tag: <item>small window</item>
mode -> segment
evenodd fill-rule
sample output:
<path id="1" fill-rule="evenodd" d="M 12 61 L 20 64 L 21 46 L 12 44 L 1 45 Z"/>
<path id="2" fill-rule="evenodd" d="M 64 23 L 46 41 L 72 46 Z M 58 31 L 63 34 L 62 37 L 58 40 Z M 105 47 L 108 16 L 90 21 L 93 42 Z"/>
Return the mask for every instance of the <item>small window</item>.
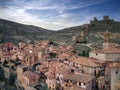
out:
<path id="1" fill-rule="evenodd" d="M 66 59 L 65 57 L 65 61 L 68 61 L 67 57 Z"/>
<path id="2" fill-rule="evenodd" d="M 71 79 L 70 82 L 73 82 Z"/>
<path id="3" fill-rule="evenodd" d="M 79 82 L 79 86 L 81 86 L 81 82 Z"/>
<path id="4" fill-rule="evenodd" d="M 66 83 L 66 88 L 68 86 Z"/>
<path id="5" fill-rule="evenodd" d="M 116 71 L 116 74 L 118 74 L 118 71 Z"/>
<path id="6" fill-rule="evenodd" d="M 73 84 L 76 84 L 77 82 L 78 81 L 73 81 Z"/>
<path id="7" fill-rule="evenodd" d="M 66 79 L 63 81 L 68 83 L 69 81 L 70 80 Z"/>
<path id="8" fill-rule="evenodd" d="M 74 70 L 72 69 L 69 71 L 72 73 L 74 73 Z"/>

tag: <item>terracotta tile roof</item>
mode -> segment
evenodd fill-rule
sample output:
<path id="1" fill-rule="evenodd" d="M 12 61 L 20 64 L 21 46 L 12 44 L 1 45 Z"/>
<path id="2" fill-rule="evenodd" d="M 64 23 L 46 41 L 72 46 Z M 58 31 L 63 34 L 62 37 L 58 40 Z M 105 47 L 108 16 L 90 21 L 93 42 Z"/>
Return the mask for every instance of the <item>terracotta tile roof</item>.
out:
<path id="1" fill-rule="evenodd" d="M 92 75 L 80 74 L 67 74 L 65 75 L 64 76 L 65 79 L 74 80 L 82 83 L 86 83 L 90 81 L 96 77 L 90 76 Z"/>
<path id="2" fill-rule="evenodd" d="M 61 63 L 52 61 L 53 62 L 49 62 L 49 70 L 55 72 L 56 72 L 57 68 L 58 67 L 62 64 Z"/>
<path id="3" fill-rule="evenodd" d="M 59 66 L 62 64 L 60 63 L 55 61 L 51 61 L 49 64 L 52 66 L 56 66 L 54 67 Z"/>
<path id="4" fill-rule="evenodd" d="M 8 56 L 12 56 L 14 54 L 10 53 L 5 53 L 2 55 L 7 57 Z"/>
<path id="5" fill-rule="evenodd" d="M 55 79 L 56 78 L 55 73 L 54 71 L 49 70 L 49 71 L 44 74 L 48 77 L 47 78 L 51 79 Z"/>
<path id="6" fill-rule="evenodd" d="M 111 69 L 118 68 L 120 68 L 120 63 L 114 62 L 106 62 L 106 67 L 105 74 L 107 75 L 111 73 Z"/>
<path id="7" fill-rule="evenodd" d="M 64 90 L 87 90 L 85 89 L 77 86 L 74 86 L 70 87 L 64 87 Z"/>
<path id="8" fill-rule="evenodd" d="M 114 62 L 108 62 L 106 66 L 108 67 L 115 68 L 120 68 L 120 63 Z"/>
<path id="9" fill-rule="evenodd" d="M 51 79 L 55 79 L 55 75 L 53 74 L 49 74 L 48 73 L 47 78 Z"/>
<path id="10" fill-rule="evenodd" d="M 107 31 L 103 34 L 107 34 L 107 35 L 111 33 Z"/>
<path id="11" fill-rule="evenodd" d="M 107 53 L 105 54 L 114 53 L 119 53 L 120 55 L 120 48 L 119 47 L 117 48 L 109 48 L 103 49 L 92 51 L 90 52 L 99 53 Z"/>
<path id="12" fill-rule="evenodd" d="M 39 71 L 44 72 L 44 73 L 48 71 L 48 67 L 44 64 L 37 66 L 36 69 L 37 67 Z"/>
<path id="13" fill-rule="evenodd" d="M 58 67 L 56 73 L 59 73 L 63 75 L 67 74 L 70 69 L 70 66 L 68 66 L 64 64 L 62 64 L 62 65 Z"/>
<path id="14" fill-rule="evenodd" d="M 34 77 L 39 77 L 39 75 L 38 74 L 28 70 L 24 72 L 23 75 L 24 76 L 30 79 L 32 79 Z"/>
<path id="15" fill-rule="evenodd" d="M 105 78 L 105 76 L 101 76 L 97 79 L 100 80 L 106 79 Z"/>
<path id="16" fill-rule="evenodd" d="M 73 57 L 69 59 L 70 61 L 71 62 L 83 65 L 93 67 L 102 66 L 104 62 L 105 61 L 95 59 L 93 58 L 81 57 L 75 56 L 77 57 Z"/>

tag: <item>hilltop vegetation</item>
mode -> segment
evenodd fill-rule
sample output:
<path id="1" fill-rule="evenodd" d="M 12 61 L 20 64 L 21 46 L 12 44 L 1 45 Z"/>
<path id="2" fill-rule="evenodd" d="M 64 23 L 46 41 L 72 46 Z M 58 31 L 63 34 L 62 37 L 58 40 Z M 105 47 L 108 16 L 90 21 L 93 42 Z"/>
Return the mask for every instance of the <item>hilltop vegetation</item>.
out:
<path id="1" fill-rule="evenodd" d="M 12 41 L 13 42 L 18 41 L 22 41 L 24 38 L 24 40 L 27 39 L 32 39 L 34 38 L 32 37 L 37 38 L 37 36 L 43 36 L 48 34 L 52 32 L 54 32 L 43 28 L 42 28 L 30 25 L 25 25 L 18 23 L 6 20 L 0 19 L 0 36 L 1 44 L 3 42 L 7 42 Z"/>
<path id="2" fill-rule="evenodd" d="M 88 43 L 93 42 L 102 42 L 103 34 L 107 29 L 110 33 L 111 31 L 111 41 L 116 41 L 114 42 L 120 43 L 120 22 L 116 21 L 112 20 L 114 19 L 109 19 L 109 18 L 108 16 L 104 16 L 102 20 L 97 20 L 97 19 L 95 16 L 92 21 L 91 19 L 89 24 L 85 24 L 80 26 L 73 27 L 62 29 L 64 30 L 60 30 L 56 32 L 55 31 L 55 36 L 53 34 L 54 38 L 56 36 L 56 39 L 64 41 L 69 42 L 71 41 L 73 36 L 80 35 L 81 31 L 85 31 L 87 33 L 86 38 L 88 42 Z"/>
<path id="3" fill-rule="evenodd" d="M 92 21 L 91 19 L 90 22 L 91 23 L 78 26 L 66 28 L 61 30 L 57 31 L 48 30 L 43 28 L 38 27 L 29 25 L 25 25 L 14 22 L 13 22 L 6 20 L 0 19 L 0 41 L 1 43 L 6 42 L 13 41 L 11 42 L 16 42 L 30 40 L 35 41 L 33 40 L 48 39 L 59 43 L 62 42 L 72 43 L 72 41 L 71 41 L 73 36 L 80 35 L 81 31 L 86 31 L 87 33 L 87 34 L 86 38 L 88 43 L 95 42 L 102 42 L 103 34 L 107 29 L 110 33 L 111 31 L 111 41 L 116 41 L 114 42 L 120 43 L 120 22 L 116 21 L 112 20 L 114 19 L 109 19 L 109 17 L 108 16 L 104 16 L 102 20 L 97 20 L 97 19 L 95 16 Z"/>

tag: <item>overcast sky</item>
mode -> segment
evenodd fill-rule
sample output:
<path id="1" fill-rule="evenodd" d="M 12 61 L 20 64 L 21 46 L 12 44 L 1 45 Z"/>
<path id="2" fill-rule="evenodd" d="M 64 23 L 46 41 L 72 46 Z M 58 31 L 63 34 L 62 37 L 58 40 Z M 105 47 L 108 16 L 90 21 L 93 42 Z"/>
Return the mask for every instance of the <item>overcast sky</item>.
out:
<path id="1" fill-rule="evenodd" d="M 0 18 L 9 20 L 25 24 L 39 26 L 47 29 L 56 30 L 68 27 L 80 25 L 87 23 L 89 23 L 90 19 L 92 19 L 94 16 L 98 18 L 98 19 L 102 19 L 103 16 L 106 15 L 110 16 L 110 18 L 120 21 L 120 0 L 0 0 Z"/>

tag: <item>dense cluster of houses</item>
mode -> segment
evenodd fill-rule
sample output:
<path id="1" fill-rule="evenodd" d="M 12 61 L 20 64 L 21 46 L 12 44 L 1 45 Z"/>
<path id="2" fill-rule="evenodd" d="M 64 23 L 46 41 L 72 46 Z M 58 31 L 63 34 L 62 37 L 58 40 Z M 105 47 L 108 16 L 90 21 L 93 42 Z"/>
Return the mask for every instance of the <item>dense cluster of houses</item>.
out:
<path id="1" fill-rule="evenodd" d="M 68 45 L 56 45 L 47 40 L 43 40 L 33 43 L 35 44 L 24 43 L 22 42 L 17 45 L 12 44 L 14 43 L 9 43 L 1 44 L 0 47 L 0 62 L 3 63 L 6 61 L 9 62 L 7 65 L 11 65 L 10 60 L 14 61 L 15 62 L 19 62 L 19 66 L 18 64 L 17 67 L 15 67 L 17 75 L 17 80 L 18 84 L 26 89 L 24 90 L 36 90 L 36 86 L 38 88 L 41 83 L 41 81 L 46 82 L 47 86 L 48 86 L 49 90 L 99 90 L 120 90 L 120 46 L 119 44 L 111 43 L 110 42 L 109 32 L 104 32 L 105 36 L 103 46 L 103 48 L 99 50 L 95 50 L 90 52 L 88 57 L 84 57 L 78 56 L 74 54 L 74 49 L 72 46 Z"/>

